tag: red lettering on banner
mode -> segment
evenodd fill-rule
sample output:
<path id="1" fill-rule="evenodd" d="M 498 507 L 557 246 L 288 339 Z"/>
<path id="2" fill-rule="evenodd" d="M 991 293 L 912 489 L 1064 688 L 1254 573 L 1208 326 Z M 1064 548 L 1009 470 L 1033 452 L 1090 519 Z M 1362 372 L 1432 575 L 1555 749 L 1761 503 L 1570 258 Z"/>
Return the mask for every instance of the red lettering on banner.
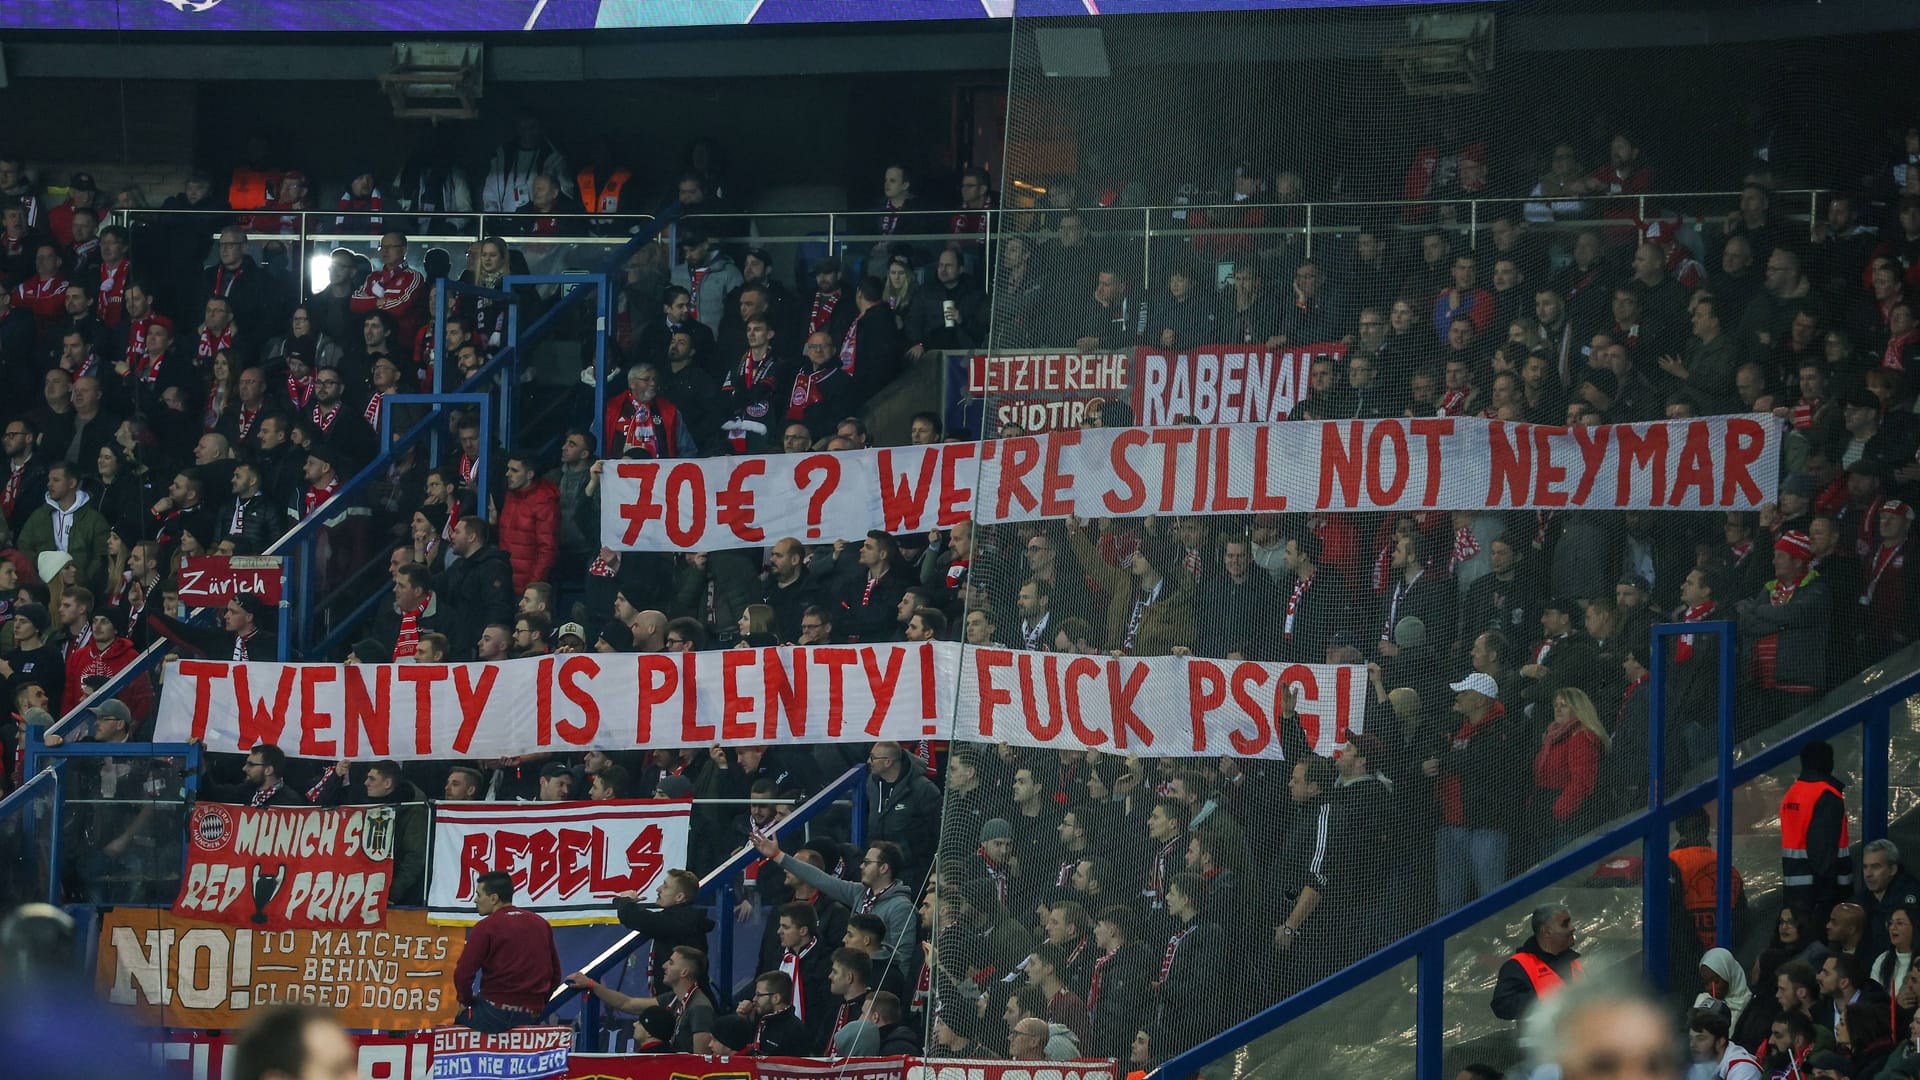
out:
<path id="1" fill-rule="evenodd" d="M 884 671 L 879 667 L 875 648 L 862 648 L 859 654 L 867 677 L 874 704 L 872 713 L 865 727 L 868 736 L 876 736 L 880 733 L 897 688 L 904 660 L 901 650 L 887 649 L 887 659 Z"/>
<path id="2" fill-rule="evenodd" d="M 1210 510 L 1215 513 L 1243 513 L 1249 509 L 1248 497 L 1230 495 L 1228 480 L 1233 474 L 1231 463 L 1231 449 L 1233 442 L 1230 432 L 1222 431 L 1215 440 L 1215 454 L 1217 461 L 1218 481 L 1215 486 L 1214 496 Z"/>
<path id="3" fill-rule="evenodd" d="M 1552 485 L 1562 482 L 1566 477 L 1566 467 L 1554 465 L 1552 461 L 1552 438 L 1566 435 L 1568 429 L 1560 427 L 1534 427 L 1532 433 L 1536 458 L 1534 473 L 1533 496 L 1535 505 L 1542 507 L 1561 507 L 1567 504 L 1567 494 L 1552 489 Z"/>
<path id="4" fill-rule="evenodd" d="M 1284 495 L 1270 493 L 1268 484 L 1271 440 L 1275 429 L 1270 426 L 1261 426 L 1255 430 L 1254 437 L 1255 441 L 1253 489 L 1250 511 L 1256 513 L 1277 513 L 1286 511 L 1287 499 Z"/>
<path id="5" fill-rule="evenodd" d="M 1419 418 L 1409 421 L 1409 427 L 1413 435 L 1425 440 L 1427 465 L 1422 505 L 1429 507 L 1437 505 L 1443 468 L 1442 439 L 1452 435 L 1455 429 L 1454 419 L 1450 418 Z"/>
<path id="6" fill-rule="evenodd" d="M 919 461 L 917 484 L 913 483 L 913 477 L 898 475 L 893 466 L 894 454 L 890 448 L 877 451 L 877 468 L 883 517 L 883 528 L 889 532 L 920 529 L 937 464 L 932 453 L 915 448 Z"/>
<path id="7" fill-rule="evenodd" d="M 493 863 L 510 871 L 517 863 L 527 859 L 531 850 L 531 840 L 527 834 L 509 831 L 501 831 L 495 834 Z M 524 874 L 514 874 L 517 887 L 524 891 Z"/>
<path id="8" fill-rule="evenodd" d="M 1515 506 L 1524 504 L 1531 481 L 1531 444 L 1529 437 L 1530 424 L 1514 424 L 1514 440 L 1509 442 L 1506 422 L 1496 421 L 1488 426 L 1489 487 L 1485 503 L 1489 508 L 1501 506 L 1506 492 L 1510 492 Z"/>
<path id="9" fill-rule="evenodd" d="M 1580 451 L 1582 462 L 1582 472 L 1571 499 L 1574 506 L 1584 506 L 1590 496 L 1604 462 L 1606 450 L 1610 439 L 1608 427 L 1589 428 L 1584 425 L 1576 425 L 1570 430 Z"/>
<path id="10" fill-rule="evenodd" d="M 1079 687 L 1082 682 L 1097 682 L 1100 677 L 1100 665 L 1089 657 L 1079 656 L 1070 661 L 1062 675 L 1067 721 L 1077 737 L 1089 748 L 1096 748 L 1107 743 L 1109 738 L 1106 732 L 1084 725 Z"/>
<path id="11" fill-rule="evenodd" d="M 763 733 L 763 741 L 772 742 L 779 740 L 778 720 L 783 714 L 787 719 L 787 734 L 796 739 L 803 739 L 807 732 L 808 676 L 808 650 L 795 650 L 791 653 L 792 669 L 788 668 L 779 650 L 765 650 L 764 680 L 766 699 Z"/>
<path id="12" fill-rule="evenodd" d="M 1046 517 L 1059 518 L 1075 513 L 1075 505 L 1071 498 L 1061 499 L 1060 495 L 1071 490 L 1075 478 L 1065 473 L 1060 464 L 1061 453 L 1065 448 L 1080 445 L 1081 431 L 1075 428 L 1051 433 L 1046 442 L 1045 468 L 1042 476 L 1041 499 L 1041 511 Z"/>
<path id="13" fill-rule="evenodd" d="M 1615 499 L 1617 506 L 1631 506 L 1633 476 L 1638 469 L 1648 471 L 1651 483 L 1649 506 L 1658 508 L 1666 505 L 1666 463 L 1668 448 L 1668 429 L 1662 425 L 1651 425 L 1643 433 L 1626 426 L 1619 427 L 1617 437 L 1619 466 Z"/>
<path id="14" fill-rule="evenodd" d="M 192 679 L 194 684 L 193 695 L 194 706 L 190 730 L 192 740 L 201 741 L 205 739 L 209 716 L 212 683 L 216 678 L 227 679 L 230 674 L 230 664 L 225 662 L 186 659 L 179 662 L 178 674 Z"/>
<path id="15" fill-rule="evenodd" d="M 1763 496 L 1750 468 L 1760 457 L 1764 449 L 1766 433 L 1760 423 L 1744 417 L 1735 417 L 1726 422 L 1724 460 L 1721 464 L 1723 483 L 1721 506 L 1731 506 L 1736 500 L 1736 492 L 1741 493 L 1750 503 L 1761 504 Z"/>
<path id="16" fill-rule="evenodd" d="M 1319 743 L 1320 716 L 1299 706 L 1307 701 L 1318 701 L 1320 697 L 1318 684 L 1310 667 L 1304 664 L 1291 664 L 1282 671 L 1280 678 L 1280 694 L 1283 699 L 1285 688 L 1297 682 L 1300 686 L 1296 708 L 1296 720 L 1305 735 L 1308 746 L 1317 747 Z"/>
<path id="17" fill-rule="evenodd" d="M 1375 423 L 1368 440 L 1368 451 L 1365 464 L 1368 472 L 1368 496 L 1375 506 L 1383 507 L 1395 504 L 1405 489 L 1410 468 L 1405 431 L 1397 420 L 1382 420 Z M 1390 485 L 1383 485 L 1381 477 L 1384 472 L 1383 451 L 1390 442 L 1394 462 L 1393 479 Z"/>
<path id="18" fill-rule="evenodd" d="M 471 900 L 473 893 L 473 885 L 478 876 L 492 870 L 487 857 L 491 846 L 488 835 L 484 833 L 471 833 L 463 836 L 459 858 L 459 883 L 455 898 L 464 901 Z"/>
<path id="19" fill-rule="evenodd" d="M 1195 754 L 1204 754 L 1207 749 L 1205 714 L 1225 702 L 1226 690 L 1225 682 L 1218 667 L 1210 662 L 1195 659 L 1189 661 L 1186 666 L 1192 735 L 1192 749 Z"/>
<path id="20" fill-rule="evenodd" d="M 796 486 L 803 491 L 810 491 L 808 502 L 808 527 L 805 532 L 808 539 L 817 539 L 822 535 L 821 524 L 825 501 L 837 490 L 841 476 L 841 465 L 837 457 L 831 453 L 805 456 L 795 467 Z M 812 483 L 815 475 L 823 478 L 817 488 Z"/>
<path id="21" fill-rule="evenodd" d="M 964 481 L 957 475 L 960 464 L 975 461 L 978 443 L 946 443 L 939 447 L 941 466 L 941 487 L 935 527 L 948 528 L 971 515 L 974 495 L 970 481 Z"/>
<path id="22" fill-rule="evenodd" d="M 278 743 L 284 730 L 287 707 L 299 669 L 290 667 L 282 667 L 270 706 L 265 699 L 255 700 L 250 691 L 247 664 L 233 666 L 232 674 L 237 711 L 238 736 L 236 746 L 239 751 L 246 752 L 256 745 Z"/>
<path id="23" fill-rule="evenodd" d="M 653 707 L 674 700 L 679 682 L 677 664 L 679 658 L 666 654 L 640 654 L 637 658 L 636 729 L 636 745 L 648 745 L 651 740 Z"/>
<path id="24" fill-rule="evenodd" d="M 975 660 L 975 676 L 978 688 L 980 737 L 984 740 L 992 738 L 996 727 L 995 708 L 1012 705 L 1011 691 L 999 689 L 993 682 L 994 669 L 1011 666 L 1017 653 L 994 650 L 973 650 L 971 653 Z M 1073 692 L 1069 686 L 1070 701 Z"/>
<path id="25" fill-rule="evenodd" d="M 624 888 L 635 888 L 653 879 L 663 868 L 664 861 L 661 851 L 663 844 L 663 831 L 658 824 L 650 824 L 643 829 L 628 846 L 624 856 L 631 871 L 624 880 L 613 879 L 619 885 L 607 891 L 620 891 Z"/>
<path id="26" fill-rule="evenodd" d="M 1033 436 L 1023 436 L 1000 441 L 1000 453 L 1004 461 L 1001 471 L 997 512 L 997 517 L 1003 519 L 1009 516 L 1011 503 L 1017 498 L 1023 510 L 1030 511 L 1037 505 L 1037 500 L 1025 485 L 1025 477 L 1042 458 L 1037 441 Z"/>
<path id="27" fill-rule="evenodd" d="M 683 741 L 681 745 L 692 746 L 703 745 L 716 741 L 718 731 L 713 725 L 697 723 L 697 688 L 698 674 L 694 652 L 680 654 L 680 675 L 683 688 L 680 695 L 682 705 L 680 721 Z"/>
<path id="28" fill-rule="evenodd" d="M 651 462 L 623 462 L 615 464 L 615 475 L 621 478 L 635 480 L 639 487 L 635 500 L 622 504 L 620 514 L 627 524 L 624 535 L 624 545 L 630 547 L 635 544 L 648 523 L 664 516 L 664 510 L 655 503 L 654 496 L 658 465 Z"/>
<path id="29" fill-rule="evenodd" d="M 299 757 L 334 759 L 338 757 L 336 742 L 332 738 L 321 739 L 331 728 L 332 714 L 320 710 L 316 701 L 316 689 L 319 684 L 335 682 L 340 668 L 318 665 L 300 667 L 301 695 L 300 699 L 301 711 L 300 724 L 301 732 Z"/>
<path id="30" fill-rule="evenodd" d="M 1128 428 L 1115 437 L 1110 447 L 1109 464 L 1119 485 L 1103 494 L 1102 503 L 1110 514 L 1125 516 L 1134 514 L 1145 504 L 1146 492 L 1142 478 L 1126 454 L 1130 450 L 1146 444 L 1148 436 L 1146 429 Z M 1123 496 L 1118 495 L 1121 490 L 1127 493 Z"/>
<path id="31" fill-rule="evenodd" d="M 1257 739 L 1244 739 L 1238 731 L 1229 733 L 1229 742 L 1239 754 L 1250 755 L 1263 751 L 1278 732 L 1279 719 L 1284 707 L 1284 682 L 1276 686 L 1276 699 L 1272 704 L 1271 714 L 1252 696 L 1251 689 L 1264 688 L 1267 678 L 1267 670 L 1255 664 L 1242 664 L 1234 673 L 1232 679 L 1232 695 L 1235 701 L 1253 720 L 1258 733 Z"/>
<path id="32" fill-rule="evenodd" d="M 550 656 L 542 658 L 538 663 L 535 682 L 536 714 L 535 736 L 536 744 L 544 749 L 552 743 L 552 674 L 556 659 Z"/>
<path id="33" fill-rule="evenodd" d="M 665 501 L 668 512 L 665 519 L 667 537 L 672 544 L 684 548 L 694 548 L 704 534 L 708 499 L 703 471 L 698 461 L 684 461 L 674 465 L 668 475 L 665 487 Z M 690 492 L 692 496 L 686 505 L 690 506 L 684 525 L 678 522 L 683 492 Z"/>
<path id="34" fill-rule="evenodd" d="M 589 888 L 593 872 L 600 869 L 600 854 L 604 841 L 604 831 L 597 828 L 589 830 L 563 827 L 557 831 L 558 864 L 557 885 L 559 897 L 563 899 L 570 898 L 584 888 Z"/>
<path id="35" fill-rule="evenodd" d="M 1362 425 L 1359 421 L 1350 422 L 1352 448 L 1341 438 L 1339 425 L 1333 422 L 1322 425 L 1322 437 L 1320 482 L 1316 506 L 1326 508 L 1334 506 L 1332 488 L 1337 479 L 1343 494 L 1344 507 L 1351 508 L 1356 506 L 1360 494 L 1363 463 L 1358 452 Z"/>
<path id="36" fill-rule="evenodd" d="M 731 530 L 736 537 L 750 543 L 759 543 L 765 540 L 766 534 L 764 530 L 754 525 L 755 516 L 753 491 L 745 486 L 748 479 L 765 474 L 766 462 L 764 458 L 748 458 L 741 461 L 731 470 L 727 486 L 720 491 L 716 497 L 717 521 Z"/>
<path id="37" fill-rule="evenodd" d="M 858 663 L 859 659 L 851 649 L 813 651 L 811 659 L 827 668 L 829 708 L 827 718 L 827 735 L 831 739 L 840 737 L 844 721 L 844 668 Z"/>
<path id="38" fill-rule="evenodd" d="M 561 662 L 559 674 L 560 689 L 567 700 L 579 707 L 582 713 L 582 720 L 578 723 L 564 718 L 557 720 L 556 729 L 562 739 L 576 746 L 582 746 L 591 741 L 597 732 L 601 720 L 598 702 L 589 686 L 583 684 L 599 674 L 599 663 L 589 655 L 569 656 Z"/>
<path id="39" fill-rule="evenodd" d="M 342 718 L 346 757 L 361 757 L 363 741 L 369 756 L 384 757 L 390 754 L 391 708 L 391 683 L 387 674 L 391 669 L 384 666 L 354 665 L 344 669 L 344 712 Z M 369 682 L 373 691 L 369 695 Z"/>
<path id="40" fill-rule="evenodd" d="M 755 700 L 740 688 L 738 674 L 741 668 L 754 666 L 760 659 L 755 650 L 732 649 L 721 656 L 722 676 L 722 713 L 719 733 L 721 740 L 751 740 L 758 731 L 752 721 L 742 721 L 741 717 L 755 710 Z"/>
<path id="41" fill-rule="evenodd" d="M 1191 491 L 1190 509 L 1196 513 L 1206 506 L 1209 481 L 1212 475 L 1212 451 L 1214 429 L 1206 427 L 1196 428 L 1196 461 Z"/>
<path id="42" fill-rule="evenodd" d="M 1350 693 L 1352 685 L 1353 669 L 1351 665 L 1341 665 L 1338 669 L 1336 675 L 1335 710 L 1335 747 L 1343 747 L 1347 743 L 1351 719 L 1349 712 Z"/>
<path id="43" fill-rule="evenodd" d="M 1685 492 L 1690 489 L 1697 490 L 1701 507 L 1714 505 L 1714 466 L 1708 433 L 1705 424 L 1688 424 L 1685 439 L 1676 468 L 1671 496 L 1675 504 L 1683 502 Z"/>
<path id="44" fill-rule="evenodd" d="M 1119 660 L 1108 663 L 1108 676 L 1110 703 L 1113 719 L 1114 742 L 1116 750 L 1125 751 L 1132 745 L 1151 747 L 1154 742 L 1153 733 L 1133 708 L 1133 702 L 1148 673 L 1147 666 L 1136 664 L 1130 676 L 1121 676 Z M 1129 741 L 1129 732 L 1135 737 L 1134 741 Z"/>
<path id="45" fill-rule="evenodd" d="M 931 644 L 924 644 L 919 648 L 923 719 L 927 722 L 923 728 L 923 733 L 930 735 L 937 733 L 936 671 L 934 654 Z"/>
<path id="46" fill-rule="evenodd" d="M 1161 473 L 1159 511 L 1168 512 L 1174 508 L 1174 500 L 1181 486 L 1178 477 L 1179 447 L 1193 444 L 1200 428 L 1189 426 L 1154 429 L 1149 436 L 1149 441 L 1161 450 Z"/>
<path id="47" fill-rule="evenodd" d="M 463 665 L 453 669 L 453 682 L 461 714 L 461 722 L 452 744 L 455 753 L 464 755 L 468 753 L 484 707 L 499 674 L 498 667 L 488 665 L 483 668 L 477 685 L 472 680 L 471 667 Z"/>
<path id="48" fill-rule="evenodd" d="M 401 682 L 414 684 L 415 696 L 414 718 L 416 751 L 423 755 L 431 755 L 433 746 L 431 688 L 433 683 L 446 680 L 447 666 L 431 664 L 423 665 L 398 665 L 392 669 Z"/>
<path id="49" fill-rule="evenodd" d="M 1060 711 L 1061 701 L 1057 654 L 1036 654 L 1030 651 L 1019 654 L 1019 666 L 1023 713 L 1029 733 L 1037 738 L 1050 741 L 1059 735 L 1063 727 Z M 1034 684 L 1034 665 L 1038 655 L 1044 678 L 1047 700 L 1044 711 Z"/>

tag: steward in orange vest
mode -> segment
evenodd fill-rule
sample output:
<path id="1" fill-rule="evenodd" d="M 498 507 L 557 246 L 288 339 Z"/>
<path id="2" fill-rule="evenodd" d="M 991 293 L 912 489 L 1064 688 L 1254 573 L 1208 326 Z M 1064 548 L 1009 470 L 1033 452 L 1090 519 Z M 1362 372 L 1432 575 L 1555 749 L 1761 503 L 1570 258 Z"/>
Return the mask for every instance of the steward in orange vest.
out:
<path id="1" fill-rule="evenodd" d="M 1493 1014 L 1504 1020 L 1518 1021 L 1536 1001 L 1558 991 L 1565 983 L 1584 974 L 1579 955 L 1573 948 L 1574 931 L 1569 910 L 1561 905 L 1547 905 L 1535 910 L 1531 918 L 1532 938 L 1501 966 L 1491 1004 Z"/>
<path id="2" fill-rule="evenodd" d="M 1673 881 L 1672 899 L 1684 912 L 1687 925 L 1703 951 L 1715 947 L 1717 914 L 1716 909 L 1717 860 L 1714 850 L 1709 844 L 1710 820 L 1703 809 L 1687 815 L 1676 824 L 1679 844 L 1670 853 Z M 1731 875 L 1734 922 L 1731 932 L 1737 938 L 1744 924 L 1746 901 L 1741 877 L 1736 867 Z"/>
<path id="3" fill-rule="evenodd" d="M 1782 876 L 1786 903 L 1804 905 L 1811 910 L 1815 926 L 1823 926 L 1833 905 L 1852 898 L 1853 880 L 1849 825 L 1843 795 L 1843 782 L 1833 777 L 1833 749 L 1827 742 L 1815 741 L 1801 748 L 1801 775 L 1784 794 L 1780 803 Z"/>

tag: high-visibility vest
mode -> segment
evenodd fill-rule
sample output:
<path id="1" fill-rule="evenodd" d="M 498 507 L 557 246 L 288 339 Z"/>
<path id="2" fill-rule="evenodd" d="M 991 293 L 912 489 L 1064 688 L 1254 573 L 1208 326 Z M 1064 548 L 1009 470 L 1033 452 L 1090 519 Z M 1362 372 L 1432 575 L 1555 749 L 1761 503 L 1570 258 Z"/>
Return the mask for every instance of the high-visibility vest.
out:
<path id="1" fill-rule="evenodd" d="M 1544 959 L 1533 952 L 1517 951 L 1512 958 L 1520 965 L 1533 987 L 1536 997 L 1543 1000 L 1563 987 L 1564 981 L 1558 972 L 1554 971 Z M 1584 967 L 1577 958 L 1572 961 L 1572 975 L 1584 975 Z"/>
<path id="2" fill-rule="evenodd" d="M 1670 859 L 1679 875 L 1683 905 L 1690 918 L 1695 933 L 1703 948 L 1714 948 L 1717 917 L 1716 877 L 1716 859 L 1713 849 L 1706 847 L 1676 848 L 1670 852 Z M 1736 868 L 1732 876 L 1731 894 L 1737 896 L 1741 890 L 1741 880 Z"/>
<path id="3" fill-rule="evenodd" d="M 592 165 L 580 170 L 576 178 L 581 206 L 587 213 L 616 213 L 624 185 L 631 177 L 630 171 L 624 168 L 617 168 L 607 180 L 604 189 L 600 189 Z"/>
<path id="4" fill-rule="evenodd" d="M 1815 807 L 1824 793 L 1842 799 L 1841 791 L 1829 781 L 1800 779 L 1784 793 L 1779 807 L 1783 885 L 1790 887 L 1810 887 L 1815 883 L 1808 851 L 1808 833 Z M 1849 884 L 1851 880 L 1849 826 L 1843 810 L 1836 854 L 1841 861 L 1836 883 Z"/>

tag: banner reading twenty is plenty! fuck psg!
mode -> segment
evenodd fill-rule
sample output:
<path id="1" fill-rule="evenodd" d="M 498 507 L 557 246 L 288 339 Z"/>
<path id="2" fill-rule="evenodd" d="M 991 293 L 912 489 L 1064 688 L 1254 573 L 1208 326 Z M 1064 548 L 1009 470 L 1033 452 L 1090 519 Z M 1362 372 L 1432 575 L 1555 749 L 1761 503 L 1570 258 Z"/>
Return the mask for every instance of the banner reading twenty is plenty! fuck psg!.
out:
<path id="1" fill-rule="evenodd" d="M 209 751 L 237 753 L 272 743 L 291 755 L 326 760 L 497 758 L 550 752 L 889 740 L 956 739 L 1055 750 L 1091 749 L 1150 757 L 1234 755 L 1282 759 L 1285 689 L 1297 694 L 1298 742 L 1328 755 L 1363 723 L 1366 670 L 1358 665 L 1256 663 L 1181 657 L 1121 657 L 1044 653 L 932 642 L 724 650 L 694 653 L 591 654 L 445 665 L 343 665 L 181 660 L 166 679 L 155 738 L 160 741 L 204 740 Z"/>

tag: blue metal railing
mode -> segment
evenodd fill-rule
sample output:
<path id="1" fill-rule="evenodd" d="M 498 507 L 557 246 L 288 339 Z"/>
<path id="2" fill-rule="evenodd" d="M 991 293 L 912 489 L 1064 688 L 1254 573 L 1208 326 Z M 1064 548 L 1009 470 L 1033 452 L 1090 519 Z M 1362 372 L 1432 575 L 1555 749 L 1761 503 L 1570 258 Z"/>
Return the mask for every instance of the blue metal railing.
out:
<path id="1" fill-rule="evenodd" d="M 64 787 L 63 769 L 56 765 L 28 774 L 20 786 L 0 801 L 0 836 L 9 831 L 8 823 L 17 819 L 20 823 L 17 833 L 21 838 L 19 855 L 22 870 L 29 870 L 37 859 L 44 858 L 47 884 L 46 902 L 56 904 L 60 901 L 60 872 L 62 840 L 59 809 Z M 49 796 L 53 800 L 47 844 L 44 852 L 33 842 L 39 827 L 37 812 L 40 800 Z"/>
<path id="2" fill-rule="evenodd" d="M 1737 650 L 1734 623 L 1720 621 L 1654 626 L 1650 683 L 1648 808 L 1558 854 L 1494 890 L 1200 1044 L 1167 1060 L 1153 1075 L 1154 1080 L 1185 1080 L 1203 1067 L 1412 959 L 1416 965 L 1416 1080 L 1443 1080 L 1444 1024 L 1442 998 L 1447 940 L 1637 842 L 1643 846 L 1642 899 L 1642 954 L 1644 978 L 1661 991 L 1668 982 L 1668 875 L 1660 870 L 1668 859 L 1670 827 L 1677 819 L 1717 801 L 1716 878 L 1716 945 L 1728 948 L 1732 931 L 1732 802 L 1734 789 L 1796 759 L 1803 746 L 1858 727 L 1863 729 L 1862 827 L 1867 841 L 1885 836 L 1889 805 L 1887 764 L 1893 705 L 1920 693 L 1920 669 L 1884 678 L 1869 697 L 1851 703 L 1786 738 L 1735 762 L 1734 694 Z M 1665 783 L 1667 638 L 1688 634 L 1720 638 L 1717 775 L 1669 795 Z"/>
<path id="3" fill-rule="evenodd" d="M 711 902 L 717 906 L 719 943 L 708 970 L 731 973 L 734 944 L 734 879 L 761 856 L 749 845 L 742 847 L 701 879 L 697 902 Z M 856 764 L 772 826 L 769 832 L 777 838 L 791 829 L 802 827 L 846 794 L 852 797 L 852 837 L 856 846 L 864 845 L 866 810 L 866 764 Z M 604 951 L 581 970 L 598 981 L 650 940 L 639 932 L 631 932 Z M 599 1031 L 599 998 L 564 985 L 551 994 L 545 1012 L 549 1014 L 582 996 L 581 1031 Z"/>

